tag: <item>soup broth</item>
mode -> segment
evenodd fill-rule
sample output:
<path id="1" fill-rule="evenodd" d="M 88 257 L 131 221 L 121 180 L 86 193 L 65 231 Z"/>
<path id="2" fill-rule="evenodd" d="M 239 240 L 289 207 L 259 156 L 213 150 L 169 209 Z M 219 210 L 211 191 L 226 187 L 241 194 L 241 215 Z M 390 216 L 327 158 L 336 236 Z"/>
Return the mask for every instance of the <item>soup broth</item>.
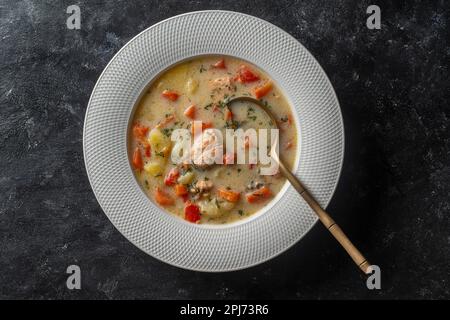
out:
<path id="1" fill-rule="evenodd" d="M 282 188 L 287 180 L 278 173 L 273 175 L 261 175 L 261 164 L 230 164 L 231 158 L 235 160 L 236 154 L 227 152 L 224 146 L 223 164 L 203 165 L 172 163 L 171 156 L 174 142 L 170 140 L 172 132 L 176 129 L 188 129 L 191 133 L 194 120 L 202 121 L 202 129 L 212 128 L 220 130 L 225 138 L 225 129 L 263 129 L 274 128 L 274 124 L 266 114 L 255 105 L 248 103 L 237 103 L 230 107 L 226 106 L 226 102 L 233 97 L 250 96 L 261 100 L 269 106 L 278 119 L 279 135 L 279 150 L 287 166 L 293 166 L 297 150 L 297 131 L 290 106 L 280 90 L 268 74 L 248 62 L 233 57 L 205 56 L 185 61 L 165 71 L 151 85 L 140 101 L 134 114 L 129 135 L 129 148 L 130 160 L 137 180 L 151 200 L 168 212 L 193 223 L 216 224 L 230 223 L 248 217 L 266 206 Z"/>

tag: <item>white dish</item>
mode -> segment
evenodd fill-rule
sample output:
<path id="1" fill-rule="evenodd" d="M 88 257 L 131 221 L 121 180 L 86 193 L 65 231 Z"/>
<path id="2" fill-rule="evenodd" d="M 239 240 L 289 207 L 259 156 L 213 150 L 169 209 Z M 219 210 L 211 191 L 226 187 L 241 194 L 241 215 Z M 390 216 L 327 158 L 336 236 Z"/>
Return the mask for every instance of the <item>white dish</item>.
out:
<path id="1" fill-rule="evenodd" d="M 338 101 L 328 78 L 311 54 L 295 39 L 277 27 L 263 20 L 244 14 L 226 11 L 199 11 L 173 17 L 156 24 L 137 35 L 118 52 L 104 70 L 92 92 L 85 118 L 83 141 L 85 163 L 88 176 L 96 197 L 103 210 L 114 225 L 127 239 L 148 254 L 169 264 L 188 269 L 202 271 L 229 271 L 249 267 L 268 260 L 284 251 L 301 239 L 317 221 L 316 215 L 288 183 L 273 202 L 264 209 L 245 220 L 231 224 L 215 226 L 188 223 L 165 212 L 149 200 L 137 183 L 130 166 L 127 151 L 127 132 L 133 110 L 142 92 L 155 77 L 170 66 L 189 57 L 207 54 L 220 54 L 233 56 L 249 61 L 267 72 L 284 91 L 292 106 L 300 130 L 296 173 L 323 207 L 327 206 L 337 185 L 343 160 L 344 138 L 343 124 Z"/>

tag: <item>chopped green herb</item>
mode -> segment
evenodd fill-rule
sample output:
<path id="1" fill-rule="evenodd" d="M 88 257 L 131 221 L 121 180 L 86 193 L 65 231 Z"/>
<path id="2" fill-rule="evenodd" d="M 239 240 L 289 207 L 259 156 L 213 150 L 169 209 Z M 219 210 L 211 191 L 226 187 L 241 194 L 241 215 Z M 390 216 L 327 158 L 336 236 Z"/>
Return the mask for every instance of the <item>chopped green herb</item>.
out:
<path id="1" fill-rule="evenodd" d="M 205 71 L 207 71 L 207 70 L 202 64 L 199 71 L 201 73 Z"/>
<path id="2" fill-rule="evenodd" d="M 243 210 L 238 210 L 238 214 L 241 216 L 245 214 L 244 213 Z"/>
<path id="3" fill-rule="evenodd" d="M 163 131 L 162 132 L 165 136 L 170 137 L 171 133 L 172 133 L 173 129 L 169 128 L 165 128 L 161 130 Z"/>

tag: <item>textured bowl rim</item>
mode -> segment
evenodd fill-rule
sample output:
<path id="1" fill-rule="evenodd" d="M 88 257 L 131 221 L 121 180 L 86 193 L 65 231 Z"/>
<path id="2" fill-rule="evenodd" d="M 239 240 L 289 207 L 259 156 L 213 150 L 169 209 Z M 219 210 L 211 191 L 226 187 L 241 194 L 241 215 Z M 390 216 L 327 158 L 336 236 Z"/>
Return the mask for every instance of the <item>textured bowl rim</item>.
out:
<path id="1" fill-rule="evenodd" d="M 104 206 L 100 201 L 96 191 L 93 187 L 92 179 L 86 156 L 86 127 L 88 114 L 92 105 L 91 103 L 97 88 L 102 80 L 107 70 L 119 55 L 123 51 L 127 49 L 134 41 L 148 31 L 172 20 L 187 16 L 208 13 L 228 13 L 238 15 L 247 18 L 255 19 L 262 23 L 274 28 L 279 32 L 292 39 L 303 48 L 304 52 L 311 60 L 325 80 L 329 89 L 330 89 L 338 108 L 339 121 L 341 138 L 341 156 L 339 160 L 339 169 L 337 173 L 337 177 L 334 181 L 330 195 L 324 202 L 324 209 L 328 206 L 336 191 L 341 176 L 345 153 L 345 128 L 339 101 L 333 86 L 330 80 L 320 64 L 316 59 L 302 43 L 286 31 L 274 24 L 261 18 L 240 12 L 228 10 L 199 10 L 197 11 L 187 12 L 164 19 L 146 28 L 133 37 L 117 51 L 104 68 L 97 80 L 92 90 L 85 113 L 83 129 L 83 157 L 87 176 L 93 192 L 98 204 L 108 219 L 123 236 L 135 246 L 148 255 L 166 264 L 187 270 L 199 272 L 218 273 L 236 271 L 251 268 L 264 263 L 282 254 L 299 242 L 318 223 L 318 218 L 314 216 L 314 221 L 303 233 L 303 234 L 290 244 L 286 246 L 281 250 L 265 258 L 252 263 L 233 268 L 213 269 L 215 270 L 192 268 L 171 261 L 165 260 L 157 256 L 150 254 L 137 243 L 128 237 L 118 228 L 116 224 L 106 212 Z"/>

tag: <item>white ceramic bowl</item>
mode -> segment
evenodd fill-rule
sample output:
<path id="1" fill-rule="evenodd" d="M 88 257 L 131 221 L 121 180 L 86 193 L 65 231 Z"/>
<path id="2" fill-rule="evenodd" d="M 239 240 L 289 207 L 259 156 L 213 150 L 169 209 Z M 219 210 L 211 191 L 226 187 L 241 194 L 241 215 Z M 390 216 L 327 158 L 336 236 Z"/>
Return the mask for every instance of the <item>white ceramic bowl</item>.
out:
<path id="1" fill-rule="evenodd" d="M 173 17 L 156 24 L 137 35 L 117 53 L 102 73 L 92 93 L 85 118 L 83 141 L 85 163 L 88 176 L 96 197 L 104 212 L 119 231 L 134 244 L 148 254 L 169 264 L 188 269 L 203 271 L 228 271 L 249 267 L 270 259 L 284 251 L 301 239 L 307 233 L 317 220 L 313 212 L 291 186 L 287 184 L 274 200 L 263 210 L 245 220 L 228 225 L 212 226 L 188 223 L 163 211 L 149 200 L 136 181 L 129 163 L 127 151 L 127 132 L 133 110 L 144 88 L 160 73 L 172 65 L 190 57 L 208 54 L 220 54 L 233 56 L 249 61 L 267 72 L 283 90 L 293 108 L 299 132 L 296 173 L 323 207 L 327 206 L 338 182 L 343 159 L 344 139 L 343 124 L 338 101 L 329 80 L 315 59 L 296 39 L 277 27 L 263 20 L 244 14 L 226 11 L 199 11 Z"/>

